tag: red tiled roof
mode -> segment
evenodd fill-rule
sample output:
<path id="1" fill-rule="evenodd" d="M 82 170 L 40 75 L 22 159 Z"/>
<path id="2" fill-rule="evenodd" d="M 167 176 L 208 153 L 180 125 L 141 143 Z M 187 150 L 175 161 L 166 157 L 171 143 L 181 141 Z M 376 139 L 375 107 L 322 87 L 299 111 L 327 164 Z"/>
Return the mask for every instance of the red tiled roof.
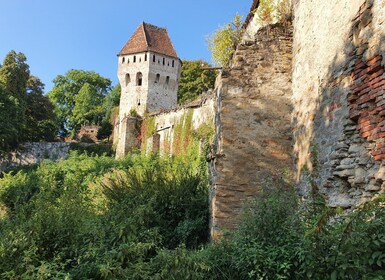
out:
<path id="1" fill-rule="evenodd" d="M 128 41 L 121 50 L 118 55 L 132 54 L 141 52 L 150 51 L 166 55 L 172 57 L 178 58 L 177 54 L 173 46 L 167 31 L 165 28 L 161 28 L 144 22 L 142 22 Z"/>

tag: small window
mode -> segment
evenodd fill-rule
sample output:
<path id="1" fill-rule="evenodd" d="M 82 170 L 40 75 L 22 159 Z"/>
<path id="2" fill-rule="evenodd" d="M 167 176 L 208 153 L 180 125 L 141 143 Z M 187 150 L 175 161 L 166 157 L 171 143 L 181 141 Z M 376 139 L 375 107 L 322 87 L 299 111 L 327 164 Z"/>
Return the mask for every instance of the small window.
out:
<path id="1" fill-rule="evenodd" d="M 136 60 L 136 56 L 133 57 L 133 61 L 135 64 Z"/>
<path id="2" fill-rule="evenodd" d="M 153 62 L 156 62 L 156 58 L 154 54 L 153 57 Z"/>
<path id="3" fill-rule="evenodd" d="M 140 100 L 139 98 L 137 101 L 138 106 L 140 106 L 141 105 Z"/>
<path id="4" fill-rule="evenodd" d="M 136 76 L 136 85 L 138 86 L 142 86 L 142 73 L 140 72 L 138 72 Z"/>
<path id="5" fill-rule="evenodd" d="M 131 82 L 130 77 L 131 76 L 127 73 L 125 76 L 125 84 L 126 86 Z"/>
<path id="6" fill-rule="evenodd" d="M 169 83 L 170 77 L 168 75 L 166 78 L 166 85 L 170 84 Z"/>
<path id="7" fill-rule="evenodd" d="M 165 58 L 163 58 L 163 65 L 165 65 Z"/>
<path id="8" fill-rule="evenodd" d="M 122 63 L 126 62 L 125 61 L 125 57 L 122 58 Z"/>
<path id="9" fill-rule="evenodd" d="M 127 59 L 127 63 L 131 62 L 129 61 L 131 60 Z"/>
<path id="10" fill-rule="evenodd" d="M 139 62 L 141 62 L 141 58 L 139 58 Z"/>
<path id="11" fill-rule="evenodd" d="M 158 83 L 160 79 L 160 74 L 156 74 L 155 84 L 156 83 Z"/>
<path id="12" fill-rule="evenodd" d="M 146 62 L 147 60 L 147 54 L 146 52 L 144 59 Z"/>
<path id="13" fill-rule="evenodd" d="M 174 67 L 174 60 L 172 60 L 172 67 Z"/>

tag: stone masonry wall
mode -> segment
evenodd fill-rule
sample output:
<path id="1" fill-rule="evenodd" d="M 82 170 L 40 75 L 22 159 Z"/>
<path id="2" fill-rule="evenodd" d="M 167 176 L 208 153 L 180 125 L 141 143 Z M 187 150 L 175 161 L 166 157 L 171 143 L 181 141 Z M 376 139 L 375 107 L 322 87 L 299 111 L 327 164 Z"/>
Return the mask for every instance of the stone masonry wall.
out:
<path id="1" fill-rule="evenodd" d="M 39 163 L 45 159 L 54 160 L 62 159 L 67 157 L 70 149 L 70 143 L 58 142 L 29 142 L 20 145 L 17 152 L 12 152 L 4 156 L 0 160 L 0 172 L 5 170 L 5 169 L 17 166 L 30 165 Z"/>
<path id="2" fill-rule="evenodd" d="M 242 209 L 247 201 L 257 195 L 263 186 L 291 170 L 292 166 L 292 159 L 290 154 L 292 149 L 292 143 L 290 119 L 292 108 L 290 101 L 291 97 L 291 73 L 292 31 L 291 27 L 276 25 L 272 25 L 259 30 L 254 39 L 239 45 L 233 59 L 233 67 L 228 71 L 224 71 L 221 78 L 217 81 L 216 130 L 217 135 L 216 154 L 211 166 L 211 234 L 214 239 L 225 229 L 234 229 L 237 225 Z"/>
<path id="3" fill-rule="evenodd" d="M 305 197 L 309 189 L 308 183 L 304 180 L 307 168 L 315 176 L 318 187 L 330 205 L 350 208 L 372 197 L 385 188 L 385 101 L 384 97 L 385 83 L 384 67 L 385 37 L 385 2 L 380 0 L 332 1 L 311 1 L 299 0 L 295 4 L 293 67 L 293 87 L 295 151 L 297 155 L 297 167 L 302 193 Z M 314 173 L 314 163 L 318 167 Z"/>

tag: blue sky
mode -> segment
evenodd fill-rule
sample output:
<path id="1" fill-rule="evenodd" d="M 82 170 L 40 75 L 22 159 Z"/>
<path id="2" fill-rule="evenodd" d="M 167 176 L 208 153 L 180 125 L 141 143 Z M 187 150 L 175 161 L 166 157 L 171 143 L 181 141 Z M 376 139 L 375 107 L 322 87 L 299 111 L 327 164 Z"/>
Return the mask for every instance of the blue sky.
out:
<path id="1" fill-rule="evenodd" d="M 203 59 L 211 63 L 211 56 L 207 46 L 205 38 L 212 33 L 219 27 L 232 20 L 233 16 L 238 13 L 246 17 L 253 0 L 200 0 L 188 1 L 164 0 L 160 1 L 149 0 L 5 0 L 0 0 L 0 62 L 4 59 L 7 52 L 14 50 L 25 54 L 32 74 L 38 76 L 46 85 L 46 92 L 53 87 L 52 80 L 59 74 L 63 74 L 71 69 L 93 70 L 105 77 L 111 79 L 114 85 L 118 83 L 116 75 L 117 67 L 117 54 L 139 24 L 143 21 L 162 27 L 166 27 L 180 58 L 190 60 Z"/>

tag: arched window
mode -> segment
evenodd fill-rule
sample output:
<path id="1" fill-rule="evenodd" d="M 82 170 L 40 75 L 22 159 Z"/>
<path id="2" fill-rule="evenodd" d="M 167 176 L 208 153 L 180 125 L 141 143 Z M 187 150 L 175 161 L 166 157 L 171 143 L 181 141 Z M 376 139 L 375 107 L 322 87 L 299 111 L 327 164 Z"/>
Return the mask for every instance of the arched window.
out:
<path id="1" fill-rule="evenodd" d="M 136 56 L 133 57 L 133 61 L 135 64 L 136 60 Z"/>
<path id="2" fill-rule="evenodd" d="M 174 60 L 172 60 L 172 67 L 174 67 Z"/>
<path id="3" fill-rule="evenodd" d="M 138 72 L 136 76 L 136 85 L 138 86 L 142 86 L 142 73 L 140 72 Z"/>
<path id="4" fill-rule="evenodd" d="M 160 79 L 160 74 L 156 74 L 155 84 L 156 83 L 158 83 Z"/>
<path id="5" fill-rule="evenodd" d="M 163 65 L 165 65 L 165 58 L 163 58 Z"/>
<path id="6" fill-rule="evenodd" d="M 125 61 L 125 57 L 122 58 L 122 63 L 126 62 Z"/>
<path id="7" fill-rule="evenodd" d="M 147 60 L 147 54 L 146 52 L 144 59 L 146 62 Z"/>
<path id="8" fill-rule="evenodd" d="M 125 79 L 125 84 L 126 86 L 131 82 L 130 77 L 131 76 L 127 73 L 126 72 Z"/>
<path id="9" fill-rule="evenodd" d="M 154 54 L 153 57 L 153 62 L 156 62 L 156 58 Z"/>
<path id="10" fill-rule="evenodd" d="M 169 83 L 170 77 L 168 75 L 166 78 L 166 85 L 170 84 Z"/>

